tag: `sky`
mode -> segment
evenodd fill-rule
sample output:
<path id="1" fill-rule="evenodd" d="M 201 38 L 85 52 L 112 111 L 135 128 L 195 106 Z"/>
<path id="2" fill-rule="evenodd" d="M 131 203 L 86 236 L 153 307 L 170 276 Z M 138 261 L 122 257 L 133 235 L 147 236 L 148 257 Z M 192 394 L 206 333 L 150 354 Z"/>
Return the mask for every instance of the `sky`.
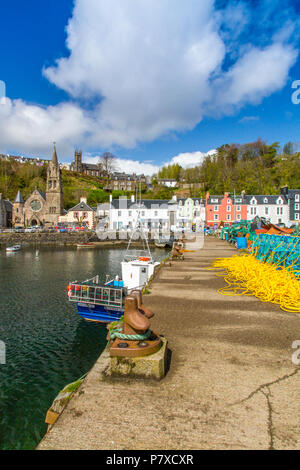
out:
<path id="1" fill-rule="evenodd" d="M 84 161 L 94 163 L 104 151 L 110 151 L 118 157 L 117 163 L 119 171 L 153 174 L 164 164 L 175 163 L 190 167 L 201 162 L 205 155 L 225 143 L 245 143 L 261 138 L 270 144 L 277 141 L 282 145 L 289 141 L 299 142 L 300 104 L 291 95 L 298 90 L 291 87 L 300 77 L 300 2 L 291 0 L 160 0 L 14 0 L 1 4 L 0 56 L 0 152 L 17 155 L 50 157 L 55 140 L 60 162 L 72 162 L 75 147 L 83 150 Z"/>

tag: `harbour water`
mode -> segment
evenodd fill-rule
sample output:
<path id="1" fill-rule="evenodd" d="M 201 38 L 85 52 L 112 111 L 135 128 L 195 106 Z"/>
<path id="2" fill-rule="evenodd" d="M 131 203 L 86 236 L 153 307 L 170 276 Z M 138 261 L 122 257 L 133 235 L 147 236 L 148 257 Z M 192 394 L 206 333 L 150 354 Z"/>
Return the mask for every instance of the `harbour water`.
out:
<path id="1" fill-rule="evenodd" d="M 90 369 L 106 345 L 106 327 L 99 324 L 86 322 L 77 315 L 75 306 L 67 301 L 66 286 L 70 280 L 83 280 L 100 273 L 104 280 L 106 274 L 120 274 L 120 263 L 125 253 L 124 249 L 99 248 L 90 250 L 78 250 L 71 248 L 40 247 L 38 251 L 33 247 L 24 247 L 20 252 L 7 254 L 4 249 L 0 249 L 0 340 L 6 344 L 6 364 L 0 364 L 0 449 L 33 449 L 45 434 L 47 426 L 44 422 L 46 412 L 58 392 L 67 384 L 79 378 Z M 166 257 L 166 250 L 156 249 L 151 252 L 156 261 Z"/>

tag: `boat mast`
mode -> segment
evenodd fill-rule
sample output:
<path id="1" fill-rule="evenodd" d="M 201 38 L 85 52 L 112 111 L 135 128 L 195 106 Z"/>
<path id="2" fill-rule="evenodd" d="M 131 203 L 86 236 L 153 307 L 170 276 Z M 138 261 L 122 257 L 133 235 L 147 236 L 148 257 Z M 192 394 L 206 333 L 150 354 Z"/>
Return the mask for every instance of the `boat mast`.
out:
<path id="1" fill-rule="evenodd" d="M 149 247 L 148 238 L 147 234 L 145 233 L 141 219 L 141 211 L 142 207 L 141 196 L 141 183 L 139 183 L 139 192 L 137 186 L 136 189 L 136 196 L 139 193 L 139 202 L 137 202 L 137 217 L 134 228 L 130 236 L 127 248 L 124 259 L 127 260 L 136 258 L 136 250 L 131 250 L 131 244 L 134 239 L 136 233 L 140 233 L 141 237 L 143 248 L 141 255 L 148 257 L 150 262 L 153 262 L 151 252 Z"/>

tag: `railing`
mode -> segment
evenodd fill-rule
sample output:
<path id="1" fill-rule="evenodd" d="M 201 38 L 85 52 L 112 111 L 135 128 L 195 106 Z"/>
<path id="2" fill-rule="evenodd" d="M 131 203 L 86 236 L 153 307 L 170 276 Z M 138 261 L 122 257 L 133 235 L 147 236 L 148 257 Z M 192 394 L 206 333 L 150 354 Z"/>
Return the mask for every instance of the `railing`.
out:
<path id="1" fill-rule="evenodd" d="M 69 284 L 68 288 L 68 292 L 69 300 L 75 302 L 91 304 L 95 304 L 99 305 L 112 307 L 117 308 L 121 308 L 123 304 L 123 289 L 119 288 L 104 286 L 98 286 L 94 284 L 80 284 L 75 282 Z"/>

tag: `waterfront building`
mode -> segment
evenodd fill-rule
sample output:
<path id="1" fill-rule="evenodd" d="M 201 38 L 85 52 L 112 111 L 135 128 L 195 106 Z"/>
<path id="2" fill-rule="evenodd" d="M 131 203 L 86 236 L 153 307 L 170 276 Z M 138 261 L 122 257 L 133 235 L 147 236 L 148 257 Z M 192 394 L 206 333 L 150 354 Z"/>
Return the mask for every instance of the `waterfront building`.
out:
<path id="1" fill-rule="evenodd" d="M 207 192 L 206 199 L 206 222 L 208 226 L 220 225 L 222 223 L 230 225 L 241 220 L 253 220 L 256 216 L 265 218 L 274 224 L 283 223 L 286 225 L 290 225 L 289 205 L 287 196 L 283 193 L 279 195 L 247 195 L 243 191 L 241 195 L 234 195 L 226 192 L 224 196 L 218 195 L 211 195 Z M 299 207 L 295 203 L 292 207 Z M 294 194 L 293 191 L 289 194 Z"/>
<path id="2" fill-rule="evenodd" d="M 12 207 L 13 207 L 12 203 L 8 200 L 3 199 L 1 192 L 0 195 L 0 228 L 2 229 L 11 227 L 12 223 Z"/>
<path id="3" fill-rule="evenodd" d="M 178 201 L 177 214 L 177 218 L 181 226 L 190 226 L 193 224 L 199 224 L 205 221 L 205 201 L 200 198 L 179 198 Z"/>
<path id="4" fill-rule="evenodd" d="M 63 201 L 62 186 L 61 171 L 59 165 L 55 146 L 54 146 L 51 160 L 48 164 L 47 172 L 46 193 L 41 192 L 37 187 L 25 202 L 24 200 L 20 191 L 19 191 L 13 204 L 13 210 L 12 217 L 14 226 L 18 225 L 23 226 L 33 226 L 37 225 L 44 226 L 55 226 L 58 221 L 58 217 L 63 214 Z"/>
<path id="5" fill-rule="evenodd" d="M 289 225 L 288 203 L 287 198 L 283 195 L 245 195 L 245 200 L 247 207 L 247 219 L 250 220 L 254 219 L 256 216 L 265 218 L 273 224 L 284 223 L 285 225 Z"/>
<path id="6" fill-rule="evenodd" d="M 109 206 L 106 204 L 99 204 L 97 210 L 97 216 L 100 219 L 107 215 L 108 225 L 110 230 L 130 229 L 134 227 L 138 212 L 140 212 L 140 219 L 145 229 L 153 230 L 152 229 L 166 230 L 173 228 L 191 227 L 193 223 L 201 222 L 205 220 L 205 213 L 204 202 L 200 199 L 183 198 L 177 199 L 175 194 L 171 200 L 150 200 L 144 199 L 137 203 L 132 195 L 130 199 L 123 197 L 116 199 L 110 198 Z"/>
<path id="7" fill-rule="evenodd" d="M 65 215 L 59 216 L 58 221 L 61 224 L 73 226 L 74 225 L 85 226 L 91 229 L 95 229 L 95 223 L 96 209 L 91 207 L 87 203 L 87 198 L 81 197 L 79 203 L 75 206 L 68 210 Z"/>
<path id="8" fill-rule="evenodd" d="M 232 222 L 247 219 L 247 207 L 244 194 L 235 196 L 226 192 L 224 196 L 216 195 L 210 195 L 208 191 L 206 195 L 205 208 L 205 214 L 206 224 L 209 226 L 221 225 L 221 222 L 231 225 Z"/>
<path id="9" fill-rule="evenodd" d="M 300 189 L 295 189 L 297 190 L 291 189 L 291 190 L 286 186 L 284 186 L 281 190 L 281 194 L 287 199 L 288 211 L 288 220 L 290 225 L 296 224 L 300 224 Z"/>

